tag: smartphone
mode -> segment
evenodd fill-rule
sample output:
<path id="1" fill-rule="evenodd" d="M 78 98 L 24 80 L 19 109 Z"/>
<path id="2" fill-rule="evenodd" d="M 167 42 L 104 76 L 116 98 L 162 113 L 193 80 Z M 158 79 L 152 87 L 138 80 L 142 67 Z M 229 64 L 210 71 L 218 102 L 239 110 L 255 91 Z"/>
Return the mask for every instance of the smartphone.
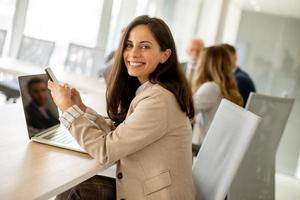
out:
<path id="1" fill-rule="evenodd" d="M 45 70 L 46 73 L 51 81 L 55 83 L 59 83 L 52 70 L 50 69 L 52 68 L 47 67 Z"/>

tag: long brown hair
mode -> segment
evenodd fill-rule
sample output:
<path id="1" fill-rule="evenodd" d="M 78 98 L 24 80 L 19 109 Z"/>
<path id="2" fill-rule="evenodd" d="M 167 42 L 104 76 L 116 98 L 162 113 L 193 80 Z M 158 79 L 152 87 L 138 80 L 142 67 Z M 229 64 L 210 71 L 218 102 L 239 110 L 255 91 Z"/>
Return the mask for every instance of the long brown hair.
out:
<path id="1" fill-rule="evenodd" d="M 174 94 L 181 109 L 190 118 L 194 118 L 194 110 L 191 91 L 190 90 L 186 79 L 179 65 L 176 50 L 175 43 L 170 30 L 167 25 L 163 20 L 156 18 L 151 18 L 145 15 L 136 18 L 127 26 L 123 33 L 119 47 L 116 52 L 114 63 L 110 78 L 106 95 L 107 107 L 107 112 L 110 118 L 118 124 L 124 121 L 129 108 L 130 103 L 135 96 L 135 92 L 140 85 L 140 83 L 136 77 L 129 76 L 123 58 L 123 53 L 127 39 L 131 30 L 138 25 L 147 25 L 149 29 L 158 43 L 161 51 L 169 49 L 173 52 L 165 63 L 159 63 L 154 72 L 149 75 L 149 82 L 158 84 L 165 88 Z"/>
<path id="2" fill-rule="evenodd" d="M 227 99 L 241 106 L 243 105 L 243 100 L 238 90 L 236 82 L 234 78 L 232 70 L 230 57 L 227 51 L 223 47 L 219 46 L 213 46 L 205 49 L 201 54 L 198 61 L 195 71 L 192 83 L 192 90 L 194 94 L 200 86 L 205 82 L 212 81 L 216 83 L 220 88 L 222 96 Z"/>

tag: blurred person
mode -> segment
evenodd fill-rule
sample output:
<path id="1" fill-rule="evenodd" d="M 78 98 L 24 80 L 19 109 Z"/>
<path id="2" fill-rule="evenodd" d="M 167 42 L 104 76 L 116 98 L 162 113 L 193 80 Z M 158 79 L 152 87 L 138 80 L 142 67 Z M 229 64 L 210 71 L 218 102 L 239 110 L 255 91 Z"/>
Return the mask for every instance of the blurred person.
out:
<path id="1" fill-rule="evenodd" d="M 221 46 L 225 48 L 228 52 L 230 56 L 232 64 L 232 70 L 234 74 L 235 79 L 237 83 L 238 88 L 240 93 L 243 98 L 244 102 L 244 106 L 245 106 L 248 99 L 250 93 L 252 92 L 256 92 L 256 89 L 253 81 L 247 72 L 243 71 L 240 67 L 237 66 L 237 59 L 236 50 L 234 46 L 227 44 L 222 44 Z"/>
<path id="2" fill-rule="evenodd" d="M 87 108 L 81 100 L 79 93 L 75 90 L 71 90 L 67 85 L 60 85 L 49 81 L 48 86 L 57 105 L 63 112 L 61 120 L 80 145 L 94 158 L 98 160 L 101 165 L 110 165 L 116 162 L 117 168 L 116 179 L 104 178 L 100 176 L 96 176 L 59 195 L 56 199 L 96 199 L 98 195 L 104 199 L 122 199 L 139 200 L 148 199 L 165 200 L 182 199 L 191 200 L 195 199 L 194 189 L 192 177 L 192 158 L 191 143 L 192 131 L 190 121 L 194 116 L 194 111 L 192 97 L 190 89 L 178 62 L 174 40 L 168 26 L 160 19 L 141 16 L 134 19 L 125 30 L 114 59 L 113 71 L 107 87 L 107 112 L 113 123 L 107 121 L 90 108 Z"/>
<path id="3" fill-rule="evenodd" d="M 243 100 L 239 92 L 234 78 L 232 73 L 231 62 L 229 55 L 225 49 L 221 47 L 217 46 L 213 46 L 204 49 L 200 56 L 196 66 L 194 75 L 192 83 L 192 88 L 194 104 L 196 119 L 196 125 L 194 126 L 193 139 L 193 144 L 200 144 L 204 138 L 222 98 L 226 98 L 236 104 L 242 106 L 243 104 Z"/>
<path id="4" fill-rule="evenodd" d="M 189 83 L 191 83 L 195 68 L 197 60 L 198 60 L 200 54 L 204 47 L 204 42 L 200 39 L 196 39 L 196 38 L 191 40 L 186 51 L 188 56 L 188 61 L 182 64 L 183 69 L 186 75 L 186 77 Z"/>
<path id="5" fill-rule="evenodd" d="M 38 78 L 33 78 L 28 81 L 27 85 L 28 93 L 31 98 L 31 100 L 27 106 L 25 108 L 25 114 L 29 117 L 26 117 L 28 126 L 30 127 L 31 131 L 36 132 L 40 130 L 46 129 L 50 127 L 59 123 L 58 116 L 56 118 L 54 115 L 47 106 L 48 101 L 47 103 L 49 97 L 47 92 L 48 88 L 47 89 L 47 84 L 44 79 Z"/>

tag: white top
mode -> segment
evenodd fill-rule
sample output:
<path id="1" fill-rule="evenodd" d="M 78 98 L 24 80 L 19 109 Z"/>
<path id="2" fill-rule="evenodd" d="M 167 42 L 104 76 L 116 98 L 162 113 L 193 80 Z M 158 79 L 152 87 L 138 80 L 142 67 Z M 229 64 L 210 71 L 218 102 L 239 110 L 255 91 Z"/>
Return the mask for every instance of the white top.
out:
<path id="1" fill-rule="evenodd" d="M 188 62 L 186 66 L 186 70 L 185 74 L 186 72 L 186 77 L 189 82 L 193 81 L 192 80 L 192 77 L 194 73 L 195 69 L 195 64 L 194 64 L 190 62 Z"/>
<path id="2" fill-rule="evenodd" d="M 195 112 L 196 123 L 194 127 L 193 135 L 193 139 L 192 139 L 194 144 L 201 144 L 207 131 L 214 116 L 217 109 L 222 98 L 221 92 L 219 86 L 214 82 L 206 82 L 200 86 L 193 96 Z"/>

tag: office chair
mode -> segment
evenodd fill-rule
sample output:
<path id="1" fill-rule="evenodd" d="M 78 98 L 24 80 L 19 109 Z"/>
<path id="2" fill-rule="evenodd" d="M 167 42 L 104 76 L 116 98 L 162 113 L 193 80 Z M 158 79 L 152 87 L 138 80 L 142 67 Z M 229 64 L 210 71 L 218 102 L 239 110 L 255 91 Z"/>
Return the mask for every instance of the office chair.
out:
<path id="1" fill-rule="evenodd" d="M 251 93 L 246 106 L 246 109 L 262 117 L 261 122 L 258 127 L 240 166 L 232 185 L 228 196 L 230 200 L 275 200 L 275 186 L 274 182 L 275 176 L 275 164 L 276 152 L 282 135 L 284 130 L 293 105 L 294 99 L 283 98 L 275 97 L 253 93 Z"/>
<path id="2" fill-rule="evenodd" d="M 1 92 L 5 95 L 7 103 L 11 98 L 13 101 L 20 96 L 19 93 L 17 84 L 16 80 L 2 80 L 1 78 L 0 83 L 0 92 Z M 1 57 L 3 53 L 3 49 L 7 33 L 7 31 L 2 29 L 0 29 L 0 55 Z"/>
<path id="3" fill-rule="evenodd" d="M 93 48 L 88 47 L 76 44 L 70 43 L 64 67 L 66 71 L 70 71 L 76 73 L 85 75 L 98 77 L 99 76 L 99 72 L 103 66 L 104 56 L 104 51 L 99 49 Z"/>
<path id="4" fill-rule="evenodd" d="M 260 121 L 260 117 L 223 98 L 220 104 L 200 149 L 193 166 L 193 176 L 197 194 L 197 199 L 206 200 L 224 200 L 230 187 L 232 181 L 237 171 L 241 161 L 251 140 Z"/>
<path id="5" fill-rule="evenodd" d="M 0 81 L 0 90 L 6 97 L 6 102 L 10 102 L 8 101 L 12 100 L 12 102 L 16 102 L 16 100 L 20 95 L 17 81 L 14 79 L 12 80 L 4 81 Z"/>
<path id="6" fill-rule="evenodd" d="M 38 65 L 40 65 L 43 67 L 48 65 L 53 52 L 55 46 L 55 42 L 44 40 L 39 39 L 25 36 L 23 36 L 21 44 L 18 52 L 17 59 L 28 62 Z"/>
<path id="7" fill-rule="evenodd" d="M 0 55 L 1 57 L 3 53 L 3 49 L 7 33 L 7 31 L 2 29 L 0 29 Z"/>

